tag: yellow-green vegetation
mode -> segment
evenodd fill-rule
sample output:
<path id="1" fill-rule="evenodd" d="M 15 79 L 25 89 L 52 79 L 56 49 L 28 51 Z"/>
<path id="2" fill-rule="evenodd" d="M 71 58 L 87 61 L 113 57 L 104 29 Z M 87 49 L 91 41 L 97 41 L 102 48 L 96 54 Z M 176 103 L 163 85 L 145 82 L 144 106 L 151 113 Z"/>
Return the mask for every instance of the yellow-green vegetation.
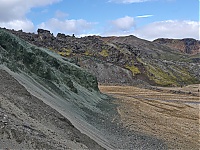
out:
<path id="1" fill-rule="evenodd" d="M 147 74 L 150 79 L 154 81 L 158 84 L 164 86 L 173 86 L 177 85 L 177 81 L 176 77 L 172 74 L 167 72 L 165 72 L 161 69 L 157 67 L 156 68 L 150 65 L 149 64 L 146 68 L 148 72 L 148 74 Z"/>
<path id="2" fill-rule="evenodd" d="M 61 52 L 58 52 L 59 55 L 66 56 L 70 56 L 72 54 L 72 50 L 71 49 L 67 49 L 63 48 Z"/>
<path id="3" fill-rule="evenodd" d="M 147 65 L 146 64 L 141 58 L 137 57 L 136 56 L 137 61 L 143 64 L 143 65 Z"/>
<path id="4" fill-rule="evenodd" d="M 180 68 L 173 66 L 170 67 L 173 68 L 174 68 L 175 72 L 173 70 L 173 72 L 168 69 L 168 71 L 166 72 L 162 69 L 158 67 L 152 66 L 148 64 L 146 67 L 147 72 L 148 72 L 147 74 L 150 79 L 154 81 L 159 85 L 164 86 L 179 86 L 183 84 L 192 84 L 197 83 L 196 79 L 192 77 L 186 69 Z"/>
<path id="5" fill-rule="evenodd" d="M 51 47 L 48 47 L 49 50 L 53 51 L 55 50 Z"/>
<path id="6" fill-rule="evenodd" d="M 58 51 L 52 47 L 48 47 L 49 50 L 54 52 L 57 53 L 58 53 Z"/>
<path id="7" fill-rule="evenodd" d="M 93 54 L 89 52 L 91 51 L 87 50 L 86 50 L 84 54 L 84 55 L 88 56 L 92 56 Z"/>
<path id="8" fill-rule="evenodd" d="M 174 68 L 178 71 L 180 75 L 179 76 L 179 80 L 180 80 L 185 83 L 187 84 L 191 84 L 198 83 L 198 82 L 195 78 L 190 75 L 186 68 L 181 68 L 183 67 L 179 68 L 175 67 L 177 68 L 174 67 L 176 66 L 172 66 L 172 68 Z"/>
<path id="9" fill-rule="evenodd" d="M 109 55 L 108 51 L 104 49 L 105 50 L 102 50 L 99 54 L 104 57 L 110 56 Z"/>
<path id="10" fill-rule="evenodd" d="M 132 72 L 133 76 L 134 76 L 141 73 L 140 70 L 135 66 L 133 65 L 129 66 L 131 65 L 127 65 L 124 67 L 128 69 Z"/>
<path id="11" fill-rule="evenodd" d="M 125 48 L 119 49 L 118 47 L 118 49 L 120 52 L 121 53 L 125 55 L 131 55 L 132 53 L 128 50 Z"/>

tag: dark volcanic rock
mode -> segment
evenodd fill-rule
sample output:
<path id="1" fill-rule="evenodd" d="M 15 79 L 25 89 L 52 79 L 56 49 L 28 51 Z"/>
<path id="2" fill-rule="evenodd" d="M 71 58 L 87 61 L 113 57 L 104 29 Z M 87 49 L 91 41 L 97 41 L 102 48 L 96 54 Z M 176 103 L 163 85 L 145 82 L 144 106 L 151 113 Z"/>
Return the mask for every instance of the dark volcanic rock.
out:
<path id="1" fill-rule="evenodd" d="M 132 85 L 139 80 L 142 80 L 152 85 L 175 86 L 185 84 L 199 83 L 199 75 L 200 70 L 198 69 L 199 57 L 198 53 L 199 51 L 199 41 L 192 39 L 175 40 L 171 39 L 159 39 L 152 42 L 140 39 L 134 36 L 118 37 L 109 37 L 91 36 L 78 38 L 60 33 L 55 37 L 48 30 L 39 29 L 38 34 L 28 33 L 24 33 L 21 31 L 8 30 L 16 35 L 37 46 L 47 48 L 65 57 L 81 67 L 86 69 L 98 78 L 98 82 L 106 84 L 127 84 Z M 97 64 L 99 62 L 106 65 L 101 65 L 103 73 L 99 73 L 98 69 L 90 64 Z M 107 70 L 106 66 L 111 66 L 108 64 L 112 64 L 111 68 Z M 105 71 L 111 72 L 106 74 Z M 112 70 L 115 70 L 112 75 Z M 83 60 L 90 60 L 90 61 L 85 61 Z M 132 76 L 129 76 L 131 72 Z M 187 55 L 192 54 L 194 55 Z"/>

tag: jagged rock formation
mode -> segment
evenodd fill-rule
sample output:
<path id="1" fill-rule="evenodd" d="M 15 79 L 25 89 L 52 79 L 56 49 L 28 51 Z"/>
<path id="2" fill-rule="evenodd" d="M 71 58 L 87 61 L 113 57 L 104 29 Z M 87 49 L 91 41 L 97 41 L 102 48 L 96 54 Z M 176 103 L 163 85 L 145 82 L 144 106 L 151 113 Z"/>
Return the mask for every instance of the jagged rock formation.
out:
<path id="1" fill-rule="evenodd" d="M 183 53 L 190 54 L 191 54 L 191 55 L 200 53 L 200 41 L 190 38 L 180 39 L 182 40 L 176 39 L 169 39 L 159 38 L 161 39 L 157 39 L 152 42 L 160 44 L 165 45 L 173 49 L 177 49 L 179 51 Z"/>
<path id="2" fill-rule="evenodd" d="M 155 42 L 151 42 L 144 40 L 138 38 L 134 36 L 120 37 L 109 37 L 91 36 L 79 38 L 72 36 L 65 35 L 60 33 L 55 37 L 48 31 L 42 29 L 38 29 L 38 34 L 26 33 L 19 31 L 9 31 L 20 37 L 38 46 L 47 48 L 69 59 L 74 63 L 85 69 L 95 75 L 100 83 L 113 84 L 127 84 L 132 85 L 139 84 L 143 84 L 147 83 L 153 85 L 169 86 L 173 86 L 196 83 L 199 83 L 199 68 L 198 64 L 199 60 L 199 54 L 190 56 L 182 53 L 174 49 L 159 43 Z"/>

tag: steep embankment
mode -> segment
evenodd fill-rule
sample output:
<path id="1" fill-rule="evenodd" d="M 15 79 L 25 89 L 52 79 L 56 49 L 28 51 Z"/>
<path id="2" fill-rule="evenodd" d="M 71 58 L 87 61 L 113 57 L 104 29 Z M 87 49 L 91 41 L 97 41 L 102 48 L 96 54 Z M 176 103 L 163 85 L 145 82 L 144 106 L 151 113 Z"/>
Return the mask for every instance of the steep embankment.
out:
<path id="1" fill-rule="evenodd" d="M 27 88 L 29 92 L 42 100 L 70 120 L 77 128 L 82 129 L 82 132 L 90 136 L 94 136 L 94 139 L 104 146 L 106 142 L 97 140 L 98 136 L 95 138 L 94 130 L 89 131 L 89 124 L 83 121 L 87 114 L 87 111 L 81 111 L 85 109 L 89 111 L 99 112 L 100 111 L 96 106 L 99 102 L 103 100 L 98 90 L 98 86 L 95 77 L 76 66 L 64 60 L 58 55 L 53 54 L 47 50 L 39 48 L 24 41 L 2 30 L 0 32 L 0 60 L 1 68 L 8 72 Z M 35 117 L 30 117 L 31 113 L 37 113 L 37 110 L 43 109 L 40 104 L 45 106 L 42 102 L 34 107 L 34 101 L 38 102 L 39 100 L 32 96 L 25 90 L 20 91 L 16 85 L 12 85 L 12 81 L 9 86 L 3 80 L 1 81 L 2 87 L 1 94 L 2 106 L 2 110 L 7 104 L 11 105 L 9 109 L 13 108 L 13 113 L 21 122 L 27 118 L 29 119 L 28 123 L 32 124 L 31 119 Z M 52 144 L 46 144 L 46 147 L 40 143 L 40 140 L 36 136 L 37 143 L 33 142 L 30 146 L 41 148 L 48 148 L 52 146 Z M 18 138 L 15 137 L 11 130 L 6 130 L 2 132 L 8 132 L 8 137 L 12 136 L 20 146 L 21 142 L 31 142 L 31 139 L 22 139 L 22 141 L 18 143 Z M 45 114 L 42 112 L 39 114 L 44 115 L 39 119 L 35 119 L 40 122 L 41 118 L 44 122 L 38 127 L 41 128 L 46 123 L 48 123 L 48 119 L 45 118 Z M 42 141 L 44 143 L 53 137 L 48 132 L 44 136 L 51 136 Z M 93 148 L 96 144 L 97 148 L 102 148 L 90 139 L 92 143 L 89 148 Z M 31 112 L 30 108 L 35 108 L 34 112 Z M 79 138 L 84 138 L 81 134 L 79 132 Z M 46 126 L 44 126 L 44 131 L 40 132 L 46 132 Z M 21 132 L 22 128 L 18 130 L 15 132 Z M 72 146 L 77 144 L 72 141 Z M 47 113 L 52 110 L 49 107 Z M 43 129 L 32 129 L 36 131 Z M 4 76 L 0 79 L 7 79 Z M 60 116 L 57 112 L 55 116 Z M 55 142 L 60 142 L 57 138 Z M 21 111 L 21 117 L 18 116 Z M 57 125 L 60 123 L 63 121 L 59 121 Z M 28 108 L 26 103 L 29 103 Z M 54 127 L 59 131 L 59 128 Z M 67 138 L 68 142 L 71 140 Z M 80 148 L 79 144 L 76 146 Z M 18 108 L 17 112 L 14 111 Z M 58 132 L 54 134 L 59 134 Z M 89 138 L 85 136 L 86 139 Z M 61 146 L 63 146 L 62 142 Z"/>
<path id="2" fill-rule="evenodd" d="M 87 136 L 79 131 L 73 126 L 69 120 L 49 106 L 44 103 L 39 99 L 32 95 L 10 75 L 5 71 L 0 69 L 0 139 L 0 149 L 64 149 L 104 149 Z"/>
<path id="3" fill-rule="evenodd" d="M 76 64 L 90 72 L 97 77 L 99 83 L 108 84 L 125 84 L 134 85 L 143 84 L 147 83 L 152 85 L 171 86 L 176 86 L 199 83 L 199 54 L 191 55 L 177 51 L 174 47 L 170 47 L 165 44 L 161 44 L 158 42 L 152 42 L 140 39 L 134 36 L 116 37 L 109 37 L 91 36 L 79 38 L 72 36 L 65 35 L 60 33 L 55 37 L 50 33 L 50 31 L 39 29 L 37 34 L 25 33 L 21 31 L 9 31 L 38 46 L 47 48 L 58 53 L 63 56 L 70 59 L 70 61 Z M 198 48 L 198 46 L 194 46 L 195 42 L 189 42 L 189 48 L 195 47 Z"/>
<path id="4" fill-rule="evenodd" d="M 26 90 L 19 86 L 15 86 L 16 81 L 5 81 L 11 84 L 4 84 L 1 95 L 2 104 L 1 108 L 8 117 L 4 116 L 8 120 L 7 122 L 12 125 L 12 121 L 16 119 L 20 128 L 14 127 L 14 130 L 18 130 L 20 134 L 23 129 L 29 130 L 22 135 L 26 135 L 33 132 L 34 134 L 24 139 L 19 139 L 23 145 L 24 141 L 30 143 L 30 148 L 35 147 L 35 143 L 40 148 L 44 148 L 41 146 L 47 141 L 55 142 L 55 147 L 61 145 L 67 141 L 67 143 L 71 143 L 69 138 L 72 137 L 72 147 L 85 146 L 89 148 L 93 146 L 99 148 L 102 148 L 93 141 L 95 141 L 103 147 L 110 149 L 166 149 L 166 146 L 163 141 L 151 136 L 138 132 L 130 131 L 124 128 L 119 122 L 119 117 L 117 113 L 116 107 L 107 96 L 100 93 L 98 87 L 96 78 L 79 67 L 69 62 L 67 58 L 62 57 L 55 53 L 43 48 L 39 48 L 17 37 L 6 31 L 1 29 L 0 32 L 0 60 L 1 68 L 5 70 L 22 84 L 26 89 Z M 59 134 L 66 124 L 72 127 L 71 123 L 80 131 L 90 137 L 89 138 L 75 130 L 71 134 L 77 134 L 78 139 L 73 140 L 73 136 L 65 137 L 67 133 Z M 16 133 L 9 129 L 4 130 L 5 135 L 12 136 L 12 140 L 19 144 L 18 139 L 14 134 Z M 56 113 L 51 122 L 51 116 L 42 116 L 51 111 L 54 115 L 54 109 L 61 114 Z M 52 108 L 42 108 L 47 106 L 39 102 L 39 99 L 50 106 Z M 67 122 L 64 126 L 60 125 L 62 121 Z M 28 125 L 23 123 L 27 119 L 29 120 Z M 56 133 L 51 134 L 51 130 L 55 129 Z M 34 117 L 38 112 L 41 116 Z M 37 136 L 31 142 L 32 136 Z M 45 148 L 52 145 L 47 142 L 47 146 Z M 39 143 L 40 138 L 44 138 Z M 76 142 L 80 142 L 81 143 L 76 145 Z M 34 105 L 35 103 L 39 103 L 39 105 Z M 88 144 L 89 141 L 94 144 Z M 59 141 L 60 138 L 64 141 Z M 11 96 L 8 95 L 12 92 Z M 34 127 L 38 125 L 40 127 Z M 64 117 L 63 119 L 60 114 Z"/>

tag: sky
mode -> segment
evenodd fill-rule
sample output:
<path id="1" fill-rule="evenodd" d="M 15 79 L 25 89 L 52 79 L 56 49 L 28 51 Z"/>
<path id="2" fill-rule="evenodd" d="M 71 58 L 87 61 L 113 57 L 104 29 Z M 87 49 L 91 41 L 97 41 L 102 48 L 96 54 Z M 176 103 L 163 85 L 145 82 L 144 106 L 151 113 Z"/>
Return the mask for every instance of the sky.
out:
<path id="1" fill-rule="evenodd" d="M 199 5 L 200 0 L 0 0 L 0 27 L 4 27 L 16 30 L 22 30 L 26 32 L 37 32 L 38 28 L 49 30 L 56 36 L 58 32 L 68 35 L 76 34 L 74 35 L 78 37 L 93 35 L 108 36 L 119 36 L 134 35 L 140 38 L 148 40 L 153 40 L 159 38 L 173 38 L 177 39 L 188 38 L 192 38 L 199 39 L 200 32 L 199 17 Z"/>

